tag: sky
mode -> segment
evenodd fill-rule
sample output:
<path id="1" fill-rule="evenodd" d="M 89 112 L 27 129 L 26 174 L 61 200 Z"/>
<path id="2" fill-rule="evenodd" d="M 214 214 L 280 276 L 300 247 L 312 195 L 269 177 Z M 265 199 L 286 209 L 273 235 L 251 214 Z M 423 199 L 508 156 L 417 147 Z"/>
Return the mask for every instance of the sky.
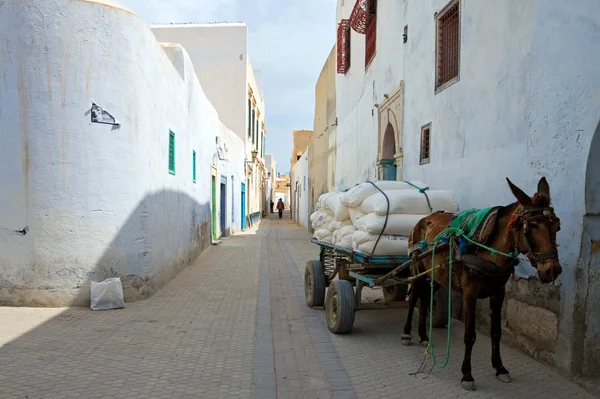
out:
<path id="1" fill-rule="evenodd" d="M 289 173 L 293 129 L 313 129 L 315 84 L 328 55 L 335 43 L 335 22 L 336 0 L 177 0 L 173 1 L 159 0 L 116 0 L 143 18 L 150 24 L 196 22 L 245 22 L 249 29 L 248 54 L 254 70 L 262 70 L 265 102 L 267 137 L 266 150 L 274 155 L 278 172 Z"/>

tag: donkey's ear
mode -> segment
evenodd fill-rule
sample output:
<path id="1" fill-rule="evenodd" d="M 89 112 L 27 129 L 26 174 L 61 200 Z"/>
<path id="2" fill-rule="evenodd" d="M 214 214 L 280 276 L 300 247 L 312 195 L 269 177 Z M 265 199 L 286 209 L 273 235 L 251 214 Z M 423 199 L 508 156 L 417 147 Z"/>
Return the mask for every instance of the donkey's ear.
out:
<path id="1" fill-rule="evenodd" d="M 550 190 L 549 185 L 545 177 L 543 177 L 538 181 L 537 193 L 542 194 L 544 194 L 550 197 Z"/>
<path id="2" fill-rule="evenodd" d="M 506 179 L 511 190 L 513 194 L 521 205 L 526 206 L 531 205 L 532 201 L 530 197 L 518 187 L 512 183 L 508 177 L 506 177 Z"/>

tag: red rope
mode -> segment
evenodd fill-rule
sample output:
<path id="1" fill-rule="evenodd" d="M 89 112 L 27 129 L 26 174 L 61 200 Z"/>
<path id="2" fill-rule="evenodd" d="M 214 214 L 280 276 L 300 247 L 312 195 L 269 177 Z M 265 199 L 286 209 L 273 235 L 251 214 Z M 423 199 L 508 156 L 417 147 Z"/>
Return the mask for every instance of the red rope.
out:
<path id="1" fill-rule="evenodd" d="M 519 215 L 517 214 L 513 214 L 511 219 L 508 225 L 509 231 L 513 231 L 515 227 L 515 225 L 519 219 Z"/>

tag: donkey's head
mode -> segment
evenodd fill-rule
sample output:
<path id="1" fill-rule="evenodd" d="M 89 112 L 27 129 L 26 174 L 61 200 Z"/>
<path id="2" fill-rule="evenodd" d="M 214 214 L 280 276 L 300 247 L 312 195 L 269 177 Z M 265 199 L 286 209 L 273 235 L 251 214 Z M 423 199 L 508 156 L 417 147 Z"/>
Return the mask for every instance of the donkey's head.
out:
<path id="1" fill-rule="evenodd" d="M 532 265 L 537 269 L 540 280 L 546 283 L 555 281 L 562 271 L 558 256 L 556 241 L 556 236 L 560 228 L 560 220 L 555 214 L 551 206 L 550 188 L 544 176 L 538 183 L 537 192 L 532 198 L 506 178 L 512 192 L 518 201 L 519 205 L 509 227 L 512 232 L 517 250 L 521 253 L 526 254 Z"/>

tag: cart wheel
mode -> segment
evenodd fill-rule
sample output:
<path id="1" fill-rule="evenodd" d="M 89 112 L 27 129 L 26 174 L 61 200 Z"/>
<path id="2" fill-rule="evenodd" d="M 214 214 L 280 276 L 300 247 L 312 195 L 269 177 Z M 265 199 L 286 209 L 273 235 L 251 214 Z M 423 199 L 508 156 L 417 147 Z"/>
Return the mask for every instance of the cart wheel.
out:
<path id="1" fill-rule="evenodd" d="M 434 297 L 433 310 L 433 315 L 430 317 L 433 317 L 432 323 L 434 328 L 444 328 L 448 323 L 448 288 L 440 287 Z"/>
<path id="2" fill-rule="evenodd" d="M 386 302 L 401 301 L 405 301 L 409 285 L 403 284 L 395 284 L 397 285 L 383 287 L 382 289 L 384 298 Z"/>
<path id="3" fill-rule="evenodd" d="M 322 263 L 317 260 L 312 260 L 307 263 L 305 270 L 304 287 L 306 300 L 308 307 L 323 306 L 325 297 L 326 279 L 324 269 Z"/>
<path id="4" fill-rule="evenodd" d="M 353 326 L 355 315 L 355 295 L 353 287 L 350 282 L 343 280 L 337 280 L 332 282 L 327 292 L 327 296 L 325 310 L 328 329 L 332 332 L 338 334 L 351 332 Z"/>

